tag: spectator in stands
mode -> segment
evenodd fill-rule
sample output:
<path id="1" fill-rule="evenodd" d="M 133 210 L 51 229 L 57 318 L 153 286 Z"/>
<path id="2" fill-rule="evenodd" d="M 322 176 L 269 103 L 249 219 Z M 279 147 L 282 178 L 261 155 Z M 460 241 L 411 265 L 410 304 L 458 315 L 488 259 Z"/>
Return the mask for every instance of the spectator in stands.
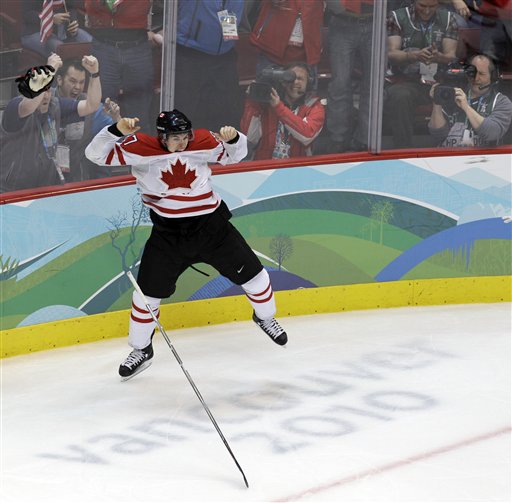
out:
<path id="1" fill-rule="evenodd" d="M 23 17 L 21 43 L 24 48 L 34 51 L 46 58 L 52 53 L 57 51 L 57 47 L 64 43 L 91 43 L 92 36 L 79 26 L 80 17 L 77 10 L 78 0 L 66 0 L 66 2 L 55 2 L 48 6 L 47 10 L 43 11 L 43 0 L 22 0 L 22 9 Z"/>
<path id="2" fill-rule="evenodd" d="M 480 25 L 480 52 L 487 55 L 495 62 L 500 65 L 501 69 L 508 72 L 512 71 L 512 0 L 481 0 L 477 2 L 473 0 L 474 15 L 472 16 L 472 20 L 478 18 Z"/>
<path id="3" fill-rule="evenodd" d="M 62 171 L 69 167 L 69 148 L 58 144 L 58 131 L 68 124 L 79 121 L 81 117 L 94 113 L 99 107 L 101 100 L 101 86 L 99 76 L 99 67 L 97 59 L 92 56 L 83 56 L 82 64 L 91 77 L 86 99 L 78 101 L 74 99 L 53 97 L 51 88 L 31 100 L 18 95 L 8 103 L 2 117 L 0 132 L 0 156 L 2 160 L 2 168 L 0 178 L 0 192 L 5 192 L 60 184 L 65 181 Z M 62 59 L 56 54 L 51 54 L 46 62 L 58 70 L 62 64 Z"/>
<path id="4" fill-rule="evenodd" d="M 309 65 L 315 77 L 314 87 L 316 90 L 316 67 L 321 57 L 324 2 L 315 0 L 261 0 L 259 15 L 252 30 L 250 37 L 250 42 L 261 51 L 257 65 L 256 74 L 271 64 L 283 66 L 295 61 L 303 61 Z"/>
<path id="5" fill-rule="evenodd" d="M 103 127 L 113 124 L 121 118 L 119 106 L 107 97 L 105 103 L 101 104 L 96 112 L 81 118 L 78 122 L 67 124 L 65 128 L 61 128 L 59 136 L 59 144 L 68 146 L 70 150 L 70 170 L 63 173 L 67 182 L 91 179 L 111 176 L 111 171 L 107 169 L 89 161 L 85 156 L 84 152 L 85 148 L 92 139 Z M 54 96 L 82 101 L 88 97 L 84 92 L 86 81 L 86 71 L 79 60 L 65 60 L 56 76 L 57 87 L 53 88 Z"/>
<path id="6" fill-rule="evenodd" d="M 125 0 L 120 2 L 97 0 L 84 0 L 88 23 L 87 27 L 93 37 L 92 52 L 98 59 L 102 72 L 102 81 L 103 93 L 119 104 L 125 115 L 139 118 L 142 131 L 152 131 L 154 127 L 151 115 L 151 104 L 153 96 L 153 77 L 154 71 L 151 45 L 148 39 L 148 18 L 151 6 L 151 0 Z"/>
<path id="7" fill-rule="evenodd" d="M 327 0 L 326 4 L 329 15 L 328 48 L 331 73 L 332 77 L 328 89 L 327 114 L 326 123 L 327 133 L 320 144 L 315 147 L 315 153 L 322 154 L 367 149 L 369 109 L 373 11 L 373 0 Z M 356 65 L 360 71 L 358 112 L 354 113 L 354 72 Z"/>
<path id="8" fill-rule="evenodd" d="M 493 146 L 498 145 L 510 126 L 512 118 L 512 102 L 505 96 L 499 92 L 495 88 L 499 78 L 495 64 L 487 55 L 476 55 L 471 58 L 469 62 L 474 67 L 473 72 L 468 74 L 469 86 L 465 91 L 458 87 L 454 89 L 455 108 L 452 103 L 446 103 L 448 110 L 443 109 L 443 104 L 433 96 L 439 84 L 432 86 L 430 95 L 434 100 L 433 109 L 429 125 L 430 132 L 441 146 L 448 147 L 475 146 Z"/>
<path id="9" fill-rule="evenodd" d="M 186 0 L 178 0 L 178 16 L 175 79 L 175 106 L 181 110 L 187 110 L 187 114 L 192 122 L 201 124 L 207 129 L 216 131 L 227 123 L 238 129 L 243 105 L 243 97 L 239 86 L 235 43 L 238 38 L 238 29 L 244 8 L 244 0 L 224 0 L 220 2 L 193 2 Z"/>
<path id="10" fill-rule="evenodd" d="M 302 62 L 288 64 L 285 70 L 295 73 L 295 80 L 288 82 L 277 83 L 270 90 L 270 98 L 265 103 L 251 99 L 251 88 L 254 84 L 249 85 L 249 96 L 246 101 L 245 108 L 241 123 L 241 130 L 247 135 L 250 146 L 250 156 L 257 160 L 266 159 L 278 159 L 311 155 L 311 144 L 322 130 L 324 119 L 324 107 L 319 99 L 312 91 L 314 77 L 308 65 Z"/>
<path id="11" fill-rule="evenodd" d="M 409 6 L 392 11 L 388 18 L 388 59 L 392 69 L 391 85 L 386 88 L 384 108 L 384 120 L 391 130 L 395 148 L 414 148 L 413 137 L 414 113 L 417 106 L 430 103 L 429 94 L 431 84 L 435 82 L 434 77 L 441 68 L 455 59 L 458 36 L 458 29 L 452 13 L 439 7 L 439 0 L 416 0 Z"/>

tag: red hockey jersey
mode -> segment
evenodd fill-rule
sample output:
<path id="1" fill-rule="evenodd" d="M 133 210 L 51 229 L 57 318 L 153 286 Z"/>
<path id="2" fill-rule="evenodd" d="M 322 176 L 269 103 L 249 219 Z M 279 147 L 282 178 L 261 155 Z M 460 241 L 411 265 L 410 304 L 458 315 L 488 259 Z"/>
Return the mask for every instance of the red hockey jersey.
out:
<path id="1" fill-rule="evenodd" d="M 194 130 L 194 138 L 189 143 L 185 151 L 172 153 L 165 149 L 157 138 L 141 133 L 130 135 L 121 139 L 109 131 L 107 126 L 97 134 L 86 149 L 85 153 L 88 159 L 99 165 L 130 165 L 141 191 L 144 204 L 163 217 L 176 218 L 195 216 L 211 213 L 220 205 L 221 198 L 213 189 L 211 183 L 211 170 L 207 163 L 233 164 L 241 161 L 247 154 L 247 140 L 245 135 L 239 132 L 239 139 L 234 145 L 220 141 L 209 131 L 205 129 Z"/>

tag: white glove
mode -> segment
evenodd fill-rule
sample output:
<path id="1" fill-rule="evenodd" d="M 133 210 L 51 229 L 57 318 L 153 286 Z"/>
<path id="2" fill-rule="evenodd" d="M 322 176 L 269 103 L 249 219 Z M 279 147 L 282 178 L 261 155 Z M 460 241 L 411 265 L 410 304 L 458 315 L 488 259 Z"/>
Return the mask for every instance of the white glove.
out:
<path id="1" fill-rule="evenodd" d="M 29 81 L 29 86 L 32 91 L 36 92 L 40 91 L 53 81 L 54 76 L 56 72 L 49 64 L 44 66 L 35 68 L 33 72 Z"/>
<path id="2" fill-rule="evenodd" d="M 512 222 L 512 216 L 505 216 L 501 217 L 504 223 L 508 224 Z"/>
<path id="3" fill-rule="evenodd" d="M 34 67 L 28 70 L 25 75 L 19 77 L 14 81 L 18 83 L 18 89 L 21 94 L 27 98 L 32 99 L 49 89 L 50 87 L 56 72 L 53 66 L 49 65 L 44 65 L 42 66 Z"/>

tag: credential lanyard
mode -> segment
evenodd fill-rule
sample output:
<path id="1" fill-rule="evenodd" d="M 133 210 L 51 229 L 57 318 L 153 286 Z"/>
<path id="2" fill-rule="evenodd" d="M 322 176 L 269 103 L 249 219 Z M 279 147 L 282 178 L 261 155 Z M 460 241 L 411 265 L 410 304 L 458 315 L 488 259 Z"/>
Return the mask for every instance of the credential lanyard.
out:
<path id="1" fill-rule="evenodd" d="M 434 19 L 432 19 L 426 26 L 420 21 L 419 25 L 423 36 L 423 38 L 426 42 L 426 46 L 430 47 L 432 44 L 432 38 Z"/>
<path id="2" fill-rule="evenodd" d="M 58 174 L 59 178 L 61 182 L 65 182 L 64 176 L 60 167 L 56 161 L 57 134 L 56 127 L 56 121 L 51 119 L 49 114 L 47 114 L 46 118 L 48 126 L 48 134 L 45 134 L 43 126 L 39 120 L 38 124 L 42 142 L 48 159 L 52 162 Z M 48 142 L 48 138 L 51 140 L 51 146 Z"/>

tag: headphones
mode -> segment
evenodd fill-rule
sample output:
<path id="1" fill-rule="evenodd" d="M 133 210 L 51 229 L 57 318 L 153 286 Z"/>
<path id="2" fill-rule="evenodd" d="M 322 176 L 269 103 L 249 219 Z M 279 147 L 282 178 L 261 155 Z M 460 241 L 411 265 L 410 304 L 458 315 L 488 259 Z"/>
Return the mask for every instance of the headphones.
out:
<path id="1" fill-rule="evenodd" d="M 476 57 L 480 57 L 484 58 L 488 61 L 490 73 L 491 86 L 497 84 L 501 79 L 501 73 L 498 65 L 496 61 L 491 57 L 485 54 L 474 54 L 467 60 L 465 65 L 466 67 L 473 66 L 472 62 Z"/>
<path id="2" fill-rule="evenodd" d="M 312 68 L 307 64 L 303 62 L 291 62 L 284 67 L 284 70 L 290 70 L 295 67 L 299 67 L 305 69 L 308 75 L 307 80 L 306 93 L 310 92 L 314 90 L 314 85 L 316 80 L 316 76 Z"/>

